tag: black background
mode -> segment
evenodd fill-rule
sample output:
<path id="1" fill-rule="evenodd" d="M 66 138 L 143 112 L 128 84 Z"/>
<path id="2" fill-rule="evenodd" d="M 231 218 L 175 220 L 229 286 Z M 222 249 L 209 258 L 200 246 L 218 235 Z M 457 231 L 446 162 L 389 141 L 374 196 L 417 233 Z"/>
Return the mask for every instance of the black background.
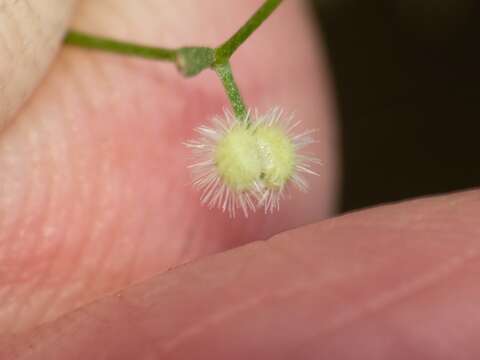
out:
<path id="1" fill-rule="evenodd" d="M 322 33 L 327 45 L 330 63 L 334 76 L 341 129 L 343 164 L 342 210 L 346 211 L 366 206 L 428 194 L 440 193 L 480 185 L 480 98 L 479 86 L 480 2 L 476 0 L 386 0 L 315 0 L 311 3 L 318 17 Z"/>

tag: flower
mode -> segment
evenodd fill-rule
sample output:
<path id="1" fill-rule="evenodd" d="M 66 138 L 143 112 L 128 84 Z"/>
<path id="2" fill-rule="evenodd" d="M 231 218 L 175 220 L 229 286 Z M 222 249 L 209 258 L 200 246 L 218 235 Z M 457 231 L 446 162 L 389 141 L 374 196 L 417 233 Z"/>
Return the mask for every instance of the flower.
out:
<path id="1" fill-rule="evenodd" d="M 275 108 L 261 116 L 257 111 L 247 113 L 246 119 L 238 119 L 226 110 L 224 118 L 214 117 L 211 126 L 200 126 L 195 130 L 201 137 L 185 144 L 193 150 L 194 162 L 189 166 L 192 170 L 194 178 L 193 185 L 202 191 L 201 202 L 211 208 L 217 207 L 228 212 L 231 217 L 235 217 L 237 209 L 241 209 L 247 218 L 250 211 L 263 207 L 266 213 L 279 209 L 280 202 L 289 192 L 289 187 L 292 185 L 302 191 L 307 191 L 308 186 L 303 174 L 318 175 L 311 167 L 320 163 L 316 157 L 300 153 L 303 148 L 315 142 L 312 135 L 315 130 L 296 132 L 301 121 L 293 122 L 293 116 L 284 118 L 282 109 Z"/>

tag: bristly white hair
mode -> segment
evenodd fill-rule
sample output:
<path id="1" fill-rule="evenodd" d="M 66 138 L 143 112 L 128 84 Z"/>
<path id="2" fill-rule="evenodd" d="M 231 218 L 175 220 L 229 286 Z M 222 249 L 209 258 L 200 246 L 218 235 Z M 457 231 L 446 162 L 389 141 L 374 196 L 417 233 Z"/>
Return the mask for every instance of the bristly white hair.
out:
<path id="1" fill-rule="evenodd" d="M 292 186 L 303 192 L 308 191 L 308 184 L 304 177 L 304 174 L 317 175 L 312 166 L 322 163 L 313 155 L 307 154 L 302 151 L 307 146 L 316 142 L 312 135 L 316 130 L 298 132 L 301 121 L 294 122 L 294 116 L 283 117 L 284 113 L 280 108 L 274 108 L 265 114 L 261 115 L 256 110 L 247 114 L 250 125 L 245 125 L 254 132 L 260 126 L 280 128 L 292 145 L 294 150 L 294 168 L 291 176 L 278 187 L 268 187 L 261 177 L 252 181 L 249 187 L 241 191 L 233 189 L 223 181 L 222 176 L 218 171 L 215 161 L 215 156 L 218 143 L 231 131 L 233 127 L 241 123 L 230 111 L 225 111 L 224 117 L 213 117 L 210 126 L 201 126 L 194 130 L 201 136 L 196 140 L 190 141 L 184 144 L 193 151 L 193 162 L 189 167 L 192 171 L 194 187 L 202 191 L 201 203 L 211 208 L 220 208 L 224 212 L 228 211 L 230 217 L 235 217 L 239 208 L 247 218 L 250 211 L 255 212 L 257 208 L 264 208 L 265 213 L 278 211 L 280 207 L 280 201 L 290 195 L 290 190 Z"/>
<path id="2" fill-rule="evenodd" d="M 307 174 L 317 176 L 320 175 L 313 169 L 314 165 L 321 165 L 321 161 L 316 157 L 303 151 L 306 147 L 317 142 L 312 135 L 318 130 L 314 129 L 306 130 L 299 132 L 298 130 L 302 123 L 300 120 L 294 121 L 295 113 L 284 117 L 284 112 L 280 107 L 275 107 L 261 117 L 255 109 L 255 117 L 257 122 L 265 124 L 270 127 L 276 127 L 281 128 L 292 144 L 295 154 L 294 170 L 290 178 L 281 186 L 277 188 L 268 188 L 264 186 L 261 199 L 257 202 L 257 207 L 263 207 L 266 213 L 272 213 L 279 210 L 281 200 L 291 196 L 291 186 L 303 192 L 308 192 L 308 183 L 304 176 Z"/>

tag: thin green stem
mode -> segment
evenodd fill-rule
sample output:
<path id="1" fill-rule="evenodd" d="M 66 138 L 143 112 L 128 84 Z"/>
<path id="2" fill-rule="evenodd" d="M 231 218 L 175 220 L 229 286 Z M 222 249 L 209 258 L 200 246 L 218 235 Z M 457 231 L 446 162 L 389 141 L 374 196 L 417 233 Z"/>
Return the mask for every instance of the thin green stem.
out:
<path id="1" fill-rule="evenodd" d="M 277 8 L 281 4 L 282 0 L 266 0 L 262 6 L 257 11 L 232 37 L 216 49 L 216 55 L 217 63 L 227 62 L 233 54 L 252 34 Z"/>
<path id="2" fill-rule="evenodd" d="M 161 60 L 172 62 L 177 62 L 177 50 L 171 49 L 147 46 L 116 40 L 109 38 L 95 36 L 75 31 L 71 31 L 66 34 L 64 41 L 67 44 L 79 46 L 85 48 L 87 48 L 125 55 L 140 57 L 148 59 Z"/>
<path id="3" fill-rule="evenodd" d="M 69 31 L 64 40 L 66 44 L 113 53 L 155 60 L 161 60 L 175 63 L 182 74 L 188 77 L 196 75 L 205 69 L 210 68 L 215 70 L 222 82 L 236 116 L 241 121 L 249 121 L 248 112 L 237 85 L 234 79 L 230 64 L 230 58 L 234 53 L 252 34 L 277 8 L 283 0 L 266 0 L 263 4 L 241 28 L 229 39 L 216 49 L 205 47 L 187 47 L 175 49 L 155 47 L 126 42 L 104 37 L 99 37 L 76 31 Z"/>
<path id="4" fill-rule="evenodd" d="M 227 61 L 227 63 L 216 65 L 214 69 L 222 82 L 231 104 L 235 115 L 238 120 L 243 121 L 249 121 L 248 116 L 248 111 L 246 106 L 241 95 L 238 87 L 233 76 L 230 64 Z"/>

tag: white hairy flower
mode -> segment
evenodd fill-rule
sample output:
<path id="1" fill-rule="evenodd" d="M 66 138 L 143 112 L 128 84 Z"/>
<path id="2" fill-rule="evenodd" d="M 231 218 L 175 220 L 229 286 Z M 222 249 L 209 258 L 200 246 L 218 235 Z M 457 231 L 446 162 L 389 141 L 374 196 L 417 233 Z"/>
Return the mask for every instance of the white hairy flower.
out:
<path id="1" fill-rule="evenodd" d="M 211 208 L 217 207 L 228 212 L 231 217 L 235 216 L 237 209 L 241 209 L 247 218 L 249 212 L 261 207 L 268 213 L 279 209 L 280 200 L 285 197 L 291 185 L 302 191 L 307 191 L 308 185 L 302 174 L 318 175 L 311 166 L 320 162 L 316 157 L 301 153 L 304 147 L 315 142 L 312 136 L 313 130 L 298 132 L 300 121 L 294 122 L 292 115 L 284 119 L 282 110 L 276 108 L 263 115 L 259 115 L 256 111 L 247 115 L 247 119 L 238 119 L 227 111 L 224 118 L 214 117 L 211 126 L 200 126 L 195 130 L 201 137 L 185 144 L 194 151 L 194 162 L 190 167 L 194 175 L 193 185 L 202 191 L 201 202 Z"/>

